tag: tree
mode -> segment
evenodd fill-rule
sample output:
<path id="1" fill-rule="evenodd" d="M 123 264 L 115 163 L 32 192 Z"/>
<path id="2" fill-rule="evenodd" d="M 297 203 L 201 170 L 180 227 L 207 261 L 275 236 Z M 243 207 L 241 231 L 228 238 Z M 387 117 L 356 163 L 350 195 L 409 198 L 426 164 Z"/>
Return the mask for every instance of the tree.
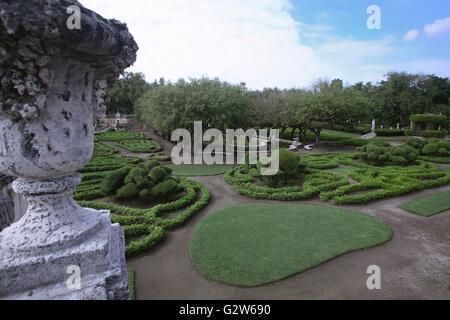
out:
<path id="1" fill-rule="evenodd" d="M 179 80 L 175 83 L 166 83 L 147 91 L 137 103 L 137 114 L 140 120 L 167 137 L 176 129 L 186 129 L 193 133 L 194 121 L 202 121 L 205 128 L 215 128 L 220 130 L 241 128 L 246 129 L 251 126 L 254 118 L 254 98 L 244 84 L 234 85 L 215 79 L 202 78 L 202 79 Z"/>
<path id="2" fill-rule="evenodd" d="M 367 98 L 363 94 L 352 88 L 344 88 L 341 80 L 337 79 L 330 82 L 327 80 L 318 80 L 312 87 L 310 91 L 300 90 L 291 93 L 290 107 L 286 117 L 290 119 L 291 123 L 295 123 L 294 127 L 299 130 L 301 139 L 306 143 L 306 135 L 309 130 L 315 133 L 316 139 L 316 145 L 320 145 L 320 137 L 323 129 L 332 128 L 339 126 L 344 127 L 353 127 L 357 126 L 359 121 L 367 117 L 369 103 Z"/>
<path id="3" fill-rule="evenodd" d="M 107 114 L 114 114 L 118 112 L 126 114 L 134 114 L 135 110 L 135 106 L 137 101 L 144 93 L 149 87 L 145 79 L 145 76 L 141 73 L 125 73 L 124 77 L 120 79 L 109 89 L 108 94 L 109 99 L 106 104 L 107 108 Z"/>
<path id="4" fill-rule="evenodd" d="M 387 80 L 381 82 L 375 89 L 372 96 L 374 109 L 373 110 L 375 117 L 390 125 L 394 126 L 398 123 L 404 126 L 409 126 L 409 118 L 411 114 L 436 113 L 445 111 L 444 105 L 448 106 L 448 100 L 450 97 L 450 79 L 440 78 L 433 75 L 428 76 L 419 74 L 415 74 L 392 72 L 387 74 Z"/>

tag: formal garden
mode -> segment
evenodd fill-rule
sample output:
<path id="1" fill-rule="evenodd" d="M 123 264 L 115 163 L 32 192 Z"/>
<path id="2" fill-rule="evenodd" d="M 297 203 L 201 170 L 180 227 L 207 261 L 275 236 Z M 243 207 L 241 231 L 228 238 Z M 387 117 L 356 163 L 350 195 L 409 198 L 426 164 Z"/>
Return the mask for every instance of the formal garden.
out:
<path id="1" fill-rule="evenodd" d="M 119 300 L 138 299 L 169 300 L 406 299 L 446 299 L 450 298 L 450 78 L 441 75 L 391 71 L 375 82 L 355 82 L 348 69 L 369 78 L 382 64 L 362 65 L 361 58 L 349 59 L 340 50 L 372 43 L 355 37 L 333 36 L 330 28 L 297 21 L 290 3 L 266 4 L 255 15 L 242 13 L 237 3 L 229 12 L 222 3 L 218 12 L 226 18 L 217 29 L 228 42 L 209 42 L 207 33 L 178 42 L 176 27 L 186 27 L 181 12 L 191 7 L 177 4 L 166 7 L 153 4 L 152 15 L 129 20 L 143 41 L 144 20 L 152 21 L 152 43 L 143 44 L 142 58 L 158 63 L 151 76 L 166 74 L 210 74 L 201 78 L 145 80 L 145 74 L 125 71 L 137 61 L 139 47 L 125 23 L 103 17 L 74 0 L 10 1 L 0 3 L 0 300 Z M 434 37 L 449 30 L 444 20 L 436 20 L 420 31 L 413 28 L 404 37 L 405 43 Z M 196 52 L 191 46 L 201 38 L 214 50 L 195 66 Z M 375 55 L 386 67 L 389 50 L 398 53 L 393 34 Z M 404 66 L 426 65 L 428 70 L 446 61 L 425 55 L 423 61 L 404 60 Z M 258 51 L 273 51 L 275 55 L 249 53 L 235 40 L 248 42 Z M 216 78 L 227 74 L 234 81 L 259 78 L 260 87 L 242 82 L 232 83 Z M 201 17 L 217 4 L 203 3 L 196 9 Z M 262 31 L 246 23 L 250 19 L 264 21 Z M 226 32 L 229 17 L 236 16 L 231 28 L 237 28 L 230 37 Z M 334 74 L 334 78 L 321 78 L 306 85 L 320 73 Z M 170 32 L 154 38 L 158 29 L 169 26 Z M 141 10 L 127 10 L 126 15 L 146 12 L 147 7 Z M 262 65 L 272 74 L 261 72 L 251 74 Z M 299 76 L 288 73 L 305 69 L 307 74 Z M 309 39 L 305 44 L 294 28 Z M 173 47 L 165 54 L 167 38 Z M 207 19 L 201 19 L 201 27 L 209 25 Z M 311 58 L 311 67 L 301 68 Z M 240 34 L 251 30 L 251 38 Z"/>
<path id="2" fill-rule="evenodd" d="M 351 252 L 382 245 L 392 240 L 393 230 L 381 219 L 361 212 L 351 206 L 364 206 L 378 201 L 387 200 L 450 184 L 449 162 L 450 158 L 450 141 L 434 138 L 408 137 L 398 146 L 382 135 L 370 140 L 360 139 L 357 135 L 333 130 L 326 130 L 321 133 L 323 145 L 341 149 L 350 138 L 353 151 L 337 152 L 322 152 L 310 154 L 289 151 L 283 147 L 280 151 L 280 172 L 273 176 L 261 176 L 262 165 L 172 165 L 168 151 L 144 132 L 126 131 L 112 131 L 96 134 L 93 158 L 82 171 L 83 179 L 76 191 L 75 198 L 81 205 L 101 210 L 111 210 L 113 222 L 118 223 L 124 228 L 126 240 L 126 256 L 130 259 L 145 259 L 159 243 L 164 248 L 167 235 L 181 228 L 194 217 L 205 211 L 213 198 L 220 197 L 220 188 L 207 186 L 209 179 L 218 179 L 230 186 L 235 194 L 257 202 L 236 204 L 216 210 L 197 223 L 189 243 L 189 255 L 195 270 L 206 278 L 227 285 L 252 288 L 267 285 L 296 275 Z M 445 192 L 403 203 L 399 207 L 407 215 L 430 217 L 450 210 L 449 194 Z M 139 281 L 144 275 L 130 267 L 131 281 Z"/>
<path id="3" fill-rule="evenodd" d="M 388 111 L 390 102 L 385 100 L 390 84 L 417 76 L 392 73 L 387 81 L 377 87 L 375 92 L 368 96 L 364 87 L 344 88 L 338 80 L 316 83 L 320 91 L 280 91 L 268 89 L 262 92 L 249 92 L 243 87 L 206 79 L 167 83 L 163 82 L 148 84 L 137 75 L 130 75 L 120 81 L 143 88 L 141 95 L 128 97 L 140 121 L 147 129 L 136 131 L 106 131 L 95 134 L 94 158 L 81 172 L 84 177 L 75 194 L 76 199 L 82 206 L 111 211 L 113 221 L 125 228 L 126 252 L 133 289 L 138 298 L 153 298 L 152 285 L 166 298 L 187 297 L 180 290 L 186 281 L 192 284 L 189 294 L 199 291 L 199 298 L 207 297 L 206 291 L 219 293 L 227 287 L 266 291 L 270 285 L 278 285 L 282 288 L 305 273 L 320 274 L 321 266 L 332 266 L 343 257 L 352 261 L 351 253 L 359 253 L 364 261 L 373 257 L 383 260 L 389 257 L 370 253 L 396 246 L 414 219 L 421 219 L 419 226 L 426 228 L 437 217 L 446 217 L 450 208 L 448 189 L 450 182 L 450 142 L 446 140 L 448 124 L 441 101 L 433 106 L 437 114 L 422 113 L 417 104 L 405 101 L 411 110 L 394 115 Z M 264 176 L 262 158 L 255 164 L 174 165 L 171 160 L 170 132 L 178 128 L 193 132 L 193 121 L 201 121 L 222 131 L 231 128 L 280 128 L 280 170 L 276 175 Z M 173 280 L 163 276 L 155 278 L 153 274 L 164 270 L 175 272 Z M 196 109 L 193 105 L 210 105 L 216 108 Z M 404 244 L 394 254 L 403 255 L 399 250 L 409 250 Z M 108 107 L 114 112 L 115 106 L 112 99 Z M 377 124 L 369 121 L 373 117 L 379 118 Z M 259 291 L 242 291 L 250 295 Z M 296 149 L 291 145 L 296 138 Z M 115 92 L 120 92 L 120 83 Z"/>

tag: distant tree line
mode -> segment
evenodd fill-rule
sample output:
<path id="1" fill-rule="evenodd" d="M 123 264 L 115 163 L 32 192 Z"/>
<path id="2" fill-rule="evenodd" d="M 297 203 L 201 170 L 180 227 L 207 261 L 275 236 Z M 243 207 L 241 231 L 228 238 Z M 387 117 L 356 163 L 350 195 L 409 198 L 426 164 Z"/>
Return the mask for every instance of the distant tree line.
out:
<path id="1" fill-rule="evenodd" d="M 314 132 L 318 143 L 322 129 L 354 130 L 364 123 L 367 130 L 373 118 L 386 127 L 409 126 L 409 118 L 411 114 L 435 113 L 450 116 L 450 79 L 429 75 L 392 72 L 386 75 L 386 79 L 378 83 L 357 83 L 351 86 L 344 86 L 343 81 L 339 79 L 332 80 L 320 79 L 307 88 L 299 89 L 286 89 L 270 88 L 254 91 L 248 89 L 244 83 L 236 85 L 214 79 L 204 78 L 200 79 L 180 80 L 174 83 L 162 79 L 148 84 L 141 73 L 128 73 L 109 91 L 108 113 L 135 113 L 141 121 L 168 137 L 175 129 L 182 128 L 192 130 L 194 121 L 203 121 L 205 127 L 221 129 L 234 128 L 279 128 L 283 131 L 289 129 L 299 135 L 300 139 L 305 140 L 308 133 Z"/>

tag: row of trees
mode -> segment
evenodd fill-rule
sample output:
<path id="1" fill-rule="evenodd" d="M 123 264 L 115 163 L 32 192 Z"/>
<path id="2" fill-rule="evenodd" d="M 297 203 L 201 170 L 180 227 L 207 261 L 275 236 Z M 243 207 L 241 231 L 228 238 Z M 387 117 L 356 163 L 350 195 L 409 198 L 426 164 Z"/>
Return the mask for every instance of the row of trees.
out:
<path id="1" fill-rule="evenodd" d="M 310 88 L 281 90 L 276 88 L 270 88 L 259 91 L 248 90 L 245 84 L 234 85 L 215 79 L 201 78 L 203 79 L 180 80 L 175 83 L 167 82 L 162 79 L 149 84 L 145 80 L 142 74 L 128 74 L 111 89 L 108 113 L 123 112 L 136 114 L 140 120 L 167 136 L 176 129 L 181 128 L 192 130 L 194 121 L 203 121 L 204 125 L 223 130 L 229 128 L 279 128 L 283 130 L 294 127 L 304 141 L 309 130 L 316 134 L 318 144 L 321 131 L 327 128 L 355 128 L 361 123 L 369 124 L 374 117 L 386 126 L 409 126 L 409 115 L 420 113 L 442 113 L 450 116 L 450 108 L 448 104 L 450 96 L 450 80 L 433 76 L 403 73 L 389 73 L 386 80 L 376 84 L 370 83 L 358 83 L 352 86 L 344 86 L 342 80 L 337 79 L 332 81 L 326 79 L 318 80 Z"/>

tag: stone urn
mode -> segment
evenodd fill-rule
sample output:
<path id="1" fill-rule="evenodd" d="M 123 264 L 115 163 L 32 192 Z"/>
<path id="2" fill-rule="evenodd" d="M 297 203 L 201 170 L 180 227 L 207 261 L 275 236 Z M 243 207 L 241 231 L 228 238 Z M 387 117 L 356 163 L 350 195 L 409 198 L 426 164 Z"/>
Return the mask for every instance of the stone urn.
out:
<path id="1" fill-rule="evenodd" d="M 127 274 L 125 266 L 123 230 L 117 225 L 111 224 L 109 212 L 82 208 L 73 200 L 72 195 L 81 178 L 77 172 L 92 158 L 94 135 L 93 123 L 96 117 L 104 113 L 103 103 L 107 89 L 136 58 L 137 46 L 126 26 L 115 20 L 107 20 L 72 0 L 9 0 L 0 2 L 0 171 L 17 179 L 13 184 L 14 191 L 23 195 L 30 205 L 23 219 L 0 232 L 0 298 L 17 299 L 128 299 Z M 68 18 L 78 9 L 79 28 L 68 28 Z"/>

